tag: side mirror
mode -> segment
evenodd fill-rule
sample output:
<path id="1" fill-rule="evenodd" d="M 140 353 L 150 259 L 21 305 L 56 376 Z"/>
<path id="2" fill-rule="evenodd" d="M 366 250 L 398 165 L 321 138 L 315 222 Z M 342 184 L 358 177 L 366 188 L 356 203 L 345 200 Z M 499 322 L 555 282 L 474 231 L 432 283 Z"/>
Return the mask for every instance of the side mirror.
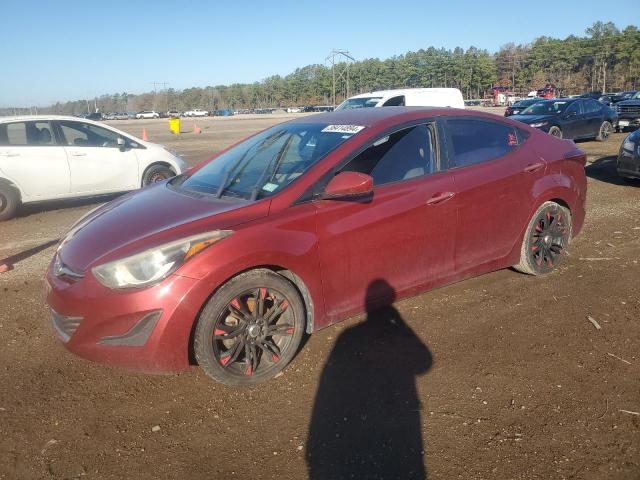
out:
<path id="1" fill-rule="evenodd" d="M 327 185 L 322 195 L 322 199 L 361 199 L 370 196 L 373 192 L 373 178 L 366 174 L 355 172 L 341 172 L 332 179 Z"/>
<path id="2" fill-rule="evenodd" d="M 126 144 L 125 140 L 121 137 L 118 137 L 116 143 L 117 143 L 117 147 L 122 151 L 126 150 L 125 149 Z"/>

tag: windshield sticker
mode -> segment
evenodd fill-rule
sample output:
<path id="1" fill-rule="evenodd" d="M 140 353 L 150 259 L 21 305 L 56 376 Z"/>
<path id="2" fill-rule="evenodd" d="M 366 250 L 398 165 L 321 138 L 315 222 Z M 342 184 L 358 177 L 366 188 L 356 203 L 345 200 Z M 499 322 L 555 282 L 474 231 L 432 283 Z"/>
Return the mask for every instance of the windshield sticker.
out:
<path id="1" fill-rule="evenodd" d="M 364 126 L 354 125 L 329 125 L 323 129 L 322 128 L 322 132 L 333 132 L 338 133 L 355 134 L 359 132 L 365 128 Z"/>
<path id="2" fill-rule="evenodd" d="M 279 185 L 272 183 L 267 183 L 261 188 L 266 191 L 271 192 L 275 191 L 278 187 Z"/>

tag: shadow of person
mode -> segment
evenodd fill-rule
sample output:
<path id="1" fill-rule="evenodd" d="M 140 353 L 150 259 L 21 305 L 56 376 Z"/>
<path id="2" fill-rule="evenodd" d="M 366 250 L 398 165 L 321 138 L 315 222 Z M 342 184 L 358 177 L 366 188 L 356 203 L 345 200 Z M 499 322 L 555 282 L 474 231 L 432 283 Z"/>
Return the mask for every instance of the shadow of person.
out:
<path id="1" fill-rule="evenodd" d="M 338 338 L 322 373 L 312 415 L 306 449 L 306 457 L 310 479 L 315 480 L 354 479 L 426 479 L 419 401 L 414 377 L 428 371 L 432 364 L 432 356 L 429 350 L 405 323 L 397 310 L 391 305 L 395 298 L 395 291 L 385 280 L 377 279 L 368 286 L 365 301 L 367 312 L 366 320 L 344 331 Z"/>

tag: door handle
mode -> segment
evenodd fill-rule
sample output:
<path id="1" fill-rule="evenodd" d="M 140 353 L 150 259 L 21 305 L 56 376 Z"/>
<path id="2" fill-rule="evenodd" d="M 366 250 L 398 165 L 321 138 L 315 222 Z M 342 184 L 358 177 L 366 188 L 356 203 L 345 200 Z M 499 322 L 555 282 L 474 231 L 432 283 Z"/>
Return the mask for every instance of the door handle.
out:
<path id="1" fill-rule="evenodd" d="M 11 152 L 0 152 L 0 156 L 9 157 L 15 157 L 20 155 L 19 153 Z"/>
<path id="2" fill-rule="evenodd" d="M 86 153 L 82 152 L 71 152 L 69 153 L 73 156 L 86 156 Z"/>
<path id="3" fill-rule="evenodd" d="M 454 196 L 456 194 L 453 192 L 445 192 L 434 195 L 425 203 L 428 205 L 432 205 L 444 202 L 448 200 Z"/>
<path id="4" fill-rule="evenodd" d="M 545 164 L 541 162 L 537 163 L 533 163 L 528 165 L 524 168 L 524 172 L 530 173 L 535 172 L 543 168 L 544 168 Z"/>

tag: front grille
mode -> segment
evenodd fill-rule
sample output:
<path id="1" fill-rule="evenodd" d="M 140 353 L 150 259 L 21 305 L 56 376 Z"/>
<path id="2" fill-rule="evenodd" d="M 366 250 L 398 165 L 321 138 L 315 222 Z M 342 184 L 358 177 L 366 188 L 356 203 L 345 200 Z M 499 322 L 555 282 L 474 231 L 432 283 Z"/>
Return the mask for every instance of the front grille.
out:
<path id="1" fill-rule="evenodd" d="M 50 308 L 50 312 L 53 326 L 56 332 L 64 342 L 67 342 L 75 332 L 83 319 L 83 317 L 71 317 L 62 315 L 56 312 Z"/>
<path id="2" fill-rule="evenodd" d="M 618 105 L 616 109 L 618 113 L 625 114 L 640 114 L 640 106 L 628 106 Z"/>

